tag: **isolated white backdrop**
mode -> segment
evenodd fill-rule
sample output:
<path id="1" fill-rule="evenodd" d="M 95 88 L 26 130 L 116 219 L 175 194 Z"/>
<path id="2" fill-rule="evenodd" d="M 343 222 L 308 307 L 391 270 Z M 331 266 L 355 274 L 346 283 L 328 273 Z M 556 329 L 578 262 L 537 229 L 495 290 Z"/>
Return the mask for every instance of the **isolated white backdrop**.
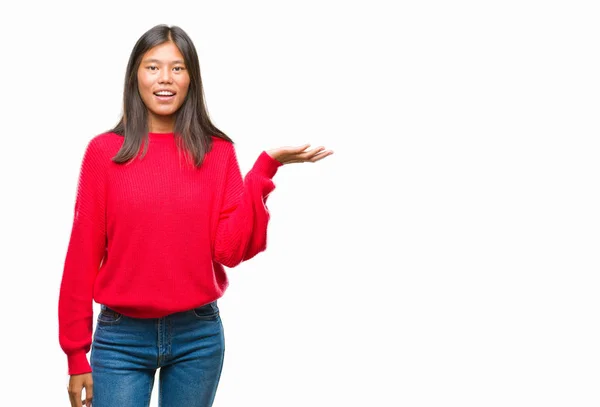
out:
<path id="1" fill-rule="evenodd" d="M 1 282 L 3 378 L 0 384 L 0 406 L 31 404 L 68 406 L 66 361 L 57 340 L 57 298 L 72 219 L 76 184 L 83 151 L 90 138 L 114 125 L 120 114 L 123 76 L 130 50 L 141 33 L 158 23 L 179 25 L 190 34 L 198 49 L 208 108 L 214 123 L 234 139 L 244 174 L 263 149 L 308 143 L 333 149 L 336 154 L 317 164 L 290 165 L 279 169 L 268 204 L 271 214 L 268 251 L 230 271 L 231 286 L 219 303 L 226 334 L 226 360 L 215 406 L 406 406 L 599 406 L 600 358 L 598 250 L 600 242 L 598 136 L 599 89 L 598 14 L 593 1 L 477 1 L 349 2 L 320 0 L 299 2 L 105 1 L 90 5 L 79 2 L 15 2 L 2 10 L 2 139 Z M 156 386 L 152 406 L 157 406 Z"/>

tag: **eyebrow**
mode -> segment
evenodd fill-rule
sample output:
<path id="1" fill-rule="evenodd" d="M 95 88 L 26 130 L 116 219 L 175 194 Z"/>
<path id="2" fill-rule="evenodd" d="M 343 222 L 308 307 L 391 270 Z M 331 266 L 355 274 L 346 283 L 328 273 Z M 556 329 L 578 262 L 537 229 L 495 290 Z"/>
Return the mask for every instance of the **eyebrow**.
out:
<path id="1" fill-rule="evenodd" d="M 142 63 L 160 63 L 164 61 L 152 58 L 151 59 L 147 59 L 142 61 Z M 171 61 L 171 64 L 184 64 L 184 61 L 182 60 L 175 60 Z"/>

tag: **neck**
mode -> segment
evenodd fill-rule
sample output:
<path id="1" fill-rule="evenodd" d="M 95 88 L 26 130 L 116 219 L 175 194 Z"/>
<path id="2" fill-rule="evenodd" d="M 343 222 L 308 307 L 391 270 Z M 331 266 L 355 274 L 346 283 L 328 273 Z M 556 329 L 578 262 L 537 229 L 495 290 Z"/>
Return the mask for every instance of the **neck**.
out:
<path id="1" fill-rule="evenodd" d="M 160 116 L 150 115 L 148 124 L 149 132 L 154 133 L 171 133 L 174 131 L 175 119 L 175 115 L 167 116 Z"/>

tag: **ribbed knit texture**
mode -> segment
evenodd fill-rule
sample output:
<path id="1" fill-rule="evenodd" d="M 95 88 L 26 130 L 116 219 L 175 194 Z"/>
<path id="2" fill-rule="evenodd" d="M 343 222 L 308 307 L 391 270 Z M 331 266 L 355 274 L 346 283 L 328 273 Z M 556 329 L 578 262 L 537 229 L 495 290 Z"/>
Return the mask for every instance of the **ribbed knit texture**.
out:
<path id="1" fill-rule="evenodd" d="M 171 133 L 150 133 L 148 151 L 141 160 L 137 158 L 126 164 L 117 164 L 111 161 L 122 145 L 124 138 L 112 133 L 98 135 L 90 140 L 83 157 L 77 190 L 72 230 L 65 260 L 58 304 L 59 342 L 66 355 L 69 375 L 92 372 L 86 354 L 91 350 L 93 323 L 93 302 L 106 305 L 127 316 L 142 318 L 156 318 L 197 307 L 220 298 L 229 284 L 224 267 L 233 267 L 266 249 L 269 215 L 265 200 L 275 187 L 272 179 L 282 164 L 263 151 L 243 179 L 233 144 L 213 137 L 213 146 L 200 168 L 194 168 L 184 150 L 178 151 L 175 136 Z"/>

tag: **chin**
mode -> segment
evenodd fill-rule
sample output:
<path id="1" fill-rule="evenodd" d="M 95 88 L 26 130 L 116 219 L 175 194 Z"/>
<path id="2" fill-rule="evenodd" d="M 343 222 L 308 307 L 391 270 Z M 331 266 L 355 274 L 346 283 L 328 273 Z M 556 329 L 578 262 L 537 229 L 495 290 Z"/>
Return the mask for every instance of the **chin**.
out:
<path id="1" fill-rule="evenodd" d="M 177 109 L 173 109 L 172 108 L 168 109 L 151 109 L 152 114 L 157 115 L 155 116 L 167 117 L 172 115 L 176 113 Z"/>

